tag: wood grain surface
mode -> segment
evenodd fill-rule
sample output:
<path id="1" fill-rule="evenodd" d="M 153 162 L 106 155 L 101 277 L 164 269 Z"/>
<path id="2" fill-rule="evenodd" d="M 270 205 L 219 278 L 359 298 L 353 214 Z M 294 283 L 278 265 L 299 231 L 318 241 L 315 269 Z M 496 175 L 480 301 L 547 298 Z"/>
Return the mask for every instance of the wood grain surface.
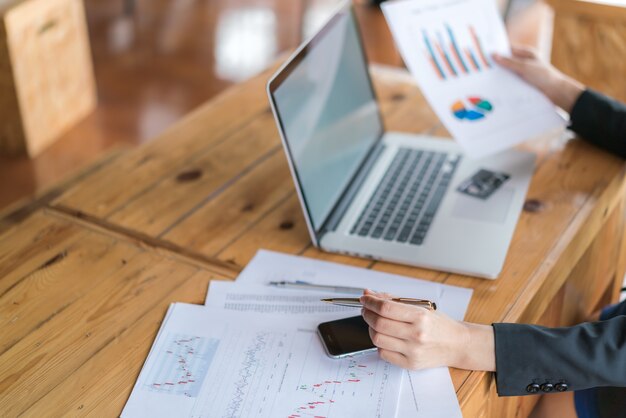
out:
<path id="1" fill-rule="evenodd" d="M 466 319 L 485 324 L 503 321 L 563 325 L 575 323 L 602 304 L 614 300 L 626 263 L 620 255 L 624 233 L 625 162 L 579 140 L 563 136 L 527 143 L 522 147 L 538 154 L 538 165 L 501 276 L 493 281 L 322 252 L 312 247 L 263 90 L 268 72 L 230 90 L 192 114 L 160 138 L 95 170 L 51 203 L 45 213 L 25 221 L 28 227 L 12 227 L 5 236 L 23 244 L 19 260 L 31 260 L 27 265 L 40 266 L 61 253 L 63 264 L 79 273 L 82 262 L 56 248 L 51 251 L 31 243 L 50 216 L 135 243 L 124 250 L 134 255 L 127 260 L 125 272 L 143 271 L 150 257 L 177 254 L 197 269 L 207 265 L 225 278 L 236 274 L 261 247 L 475 289 Z M 65 411 L 80 403 L 86 412 L 97 412 L 102 398 L 111 397 L 115 406 L 123 405 L 161 318 L 154 302 L 170 300 L 174 288 L 152 289 L 151 284 L 137 296 L 154 310 L 148 325 L 134 320 L 140 315 L 127 299 L 133 285 L 110 272 L 111 283 L 98 282 L 98 291 L 110 296 L 129 319 L 118 323 L 106 314 L 108 307 L 74 305 L 72 297 L 87 291 L 80 283 L 67 283 L 70 295 L 54 293 L 54 305 L 42 310 L 42 317 L 63 308 L 53 327 L 60 327 L 86 369 L 76 372 L 62 355 L 54 365 L 56 379 L 33 395 L 20 392 L 32 382 L 30 373 L 43 367 L 29 344 L 41 339 L 30 339 L 38 317 L 25 320 L 25 330 L 12 333 L 6 341 L 13 356 L 22 356 L 21 365 L 37 361 L 24 369 L 24 377 L 16 380 L 6 372 L 0 380 L 0 387 L 37 415 L 51 404 Z M 419 91 L 404 72 L 376 66 L 372 70 L 387 129 L 443 136 L 447 135 Z M 527 416 L 536 398 L 497 398 L 492 374 L 450 370 L 465 417 Z M 102 335 L 124 335 L 130 327 L 146 334 L 133 352 L 111 344 L 109 353 L 124 352 L 133 368 L 110 367 L 100 390 L 88 374 L 107 360 L 89 355 L 107 339 Z M 70 246 L 90 242 L 83 250 L 86 258 L 107 257 L 98 274 L 107 275 L 107 269 L 118 268 L 115 256 L 118 249 L 103 238 L 77 236 L 59 227 L 52 232 Z M 76 330 L 63 328 L 65 322 L 93 317 L 101 339 L 91 344 Z M 22 277 L 32 271 L 10 256 L 4 256 L 0 245 L 0 271 L 15 272 L 0 284 L 13 290 L 12 277 Z M 192 267 L 177 269 L 170 280 L 182 289 L 194 272 Z M 205 294 L 191 287 L 184 300 L 200 300 Z M 162 262 L 155 275 L 170 275 L 172 262 Z M 57 281 L 33 277 L 31 290 Z M 107 404 L 106 415 L 120 410 Z M 47 345 L 63 351 L 60 341 Z M 142 254 L 137 248 L 151 248 L 150 254 Z M 87 315 L 77 315 L 83 309 L 95 309 Z M 74 392 L 84 385 L 84 396 Z"/>
<path id="2" fill-rule="evenodd" d="M 10 6 L 0 11 L 0 91 L 5 98 L 0 104 L 0 119 L 3 127 L 0 133 L 0 153 L 8 155 L 26 154 L 32 157 L 38 154 L 72 126 L 96 108 L 96 93 L 91 54 L 83 4 L 82 0 L 24 0 L 19 2 L 10 2 Z"/>
<path id="3" fill-rule="evenodd" d="M 619 4 L 610 4 L 589 0 L 549 0 L 555 11 L 552 54 L 552 62 L 557 68 L 587 85 L 622 101 L 626 101 L 626 41 L 626 3 Z"/>
<path id="4" fill-rule="evenodd" d="M 64 215 L 42 210 L 0 236 L 0 328 L 2 332 L 0 343 L 0 410 L 3 416 L 49 416 L 76 415 L 117 416 L 123 407 L 168 307 L 171 302 L 203 303 L 209 280 L 232 278 L 234 273 L 200 264 L 177 254 L 147 247 L 138 242 L 68 218 Z"/>

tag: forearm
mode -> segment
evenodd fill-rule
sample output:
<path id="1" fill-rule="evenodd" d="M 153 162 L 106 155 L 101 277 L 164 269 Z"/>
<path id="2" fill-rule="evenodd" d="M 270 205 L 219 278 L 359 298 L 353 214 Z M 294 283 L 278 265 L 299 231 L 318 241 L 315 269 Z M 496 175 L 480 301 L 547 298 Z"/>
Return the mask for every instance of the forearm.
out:
<path id="1" fill-rule="evenodd" d="M 584 85 L 577 81 L 558 72 L 553 75 L 554 80 L 546 85 L 544 89 L 544 92 L 553 103 L 557 106 L 569 113 L 571 113 L 576 102 L 585 89 Z"/>
<path id="2" fill-rule="evenodd" d="M 558 390 L 576 390 L 599 386 L 626 386 L 626 316 L 619 316 L 608 320 L 561 328 L 550 328 L 521 324 L 494 324 L 497 387 L 499 395 L 516 396 L 533 393 L 535 387 L 543 391 Z"/>

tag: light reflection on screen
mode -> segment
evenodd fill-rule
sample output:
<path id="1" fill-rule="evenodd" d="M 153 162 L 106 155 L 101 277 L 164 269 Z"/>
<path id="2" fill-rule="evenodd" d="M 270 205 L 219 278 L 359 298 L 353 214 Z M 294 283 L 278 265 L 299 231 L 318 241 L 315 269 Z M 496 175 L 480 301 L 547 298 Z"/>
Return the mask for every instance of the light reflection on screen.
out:
<path id="1" fill-rule="evenodd" d="M 343 190 L 366 155 L 368 150 L 381 134 L 382 128 L 375 99 L 372 92 L 355 24 L 349 12 L 334 19 L 332 26 L 316 39 L 306 56 L 274 92 L 274 101 L 283 126 L 284 132 L 300 182 L 301 187 L 315 230 L 319 230 Z"/>

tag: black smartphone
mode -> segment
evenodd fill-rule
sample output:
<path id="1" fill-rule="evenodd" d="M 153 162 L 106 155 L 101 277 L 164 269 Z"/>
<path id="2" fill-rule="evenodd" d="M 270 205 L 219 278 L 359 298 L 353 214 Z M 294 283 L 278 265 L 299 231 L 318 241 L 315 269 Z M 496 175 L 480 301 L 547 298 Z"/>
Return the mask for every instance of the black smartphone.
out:
<path id="1" fill-rule="evenodd" d="M 356 316 L 348 318 L 326 322 L 318 325 L 318 333 L 321 339 L 327 354 L 333 358 L 340 358 L 348 356 L 377 350 L 370 338 L 367 324 L 361 316 Z"/>

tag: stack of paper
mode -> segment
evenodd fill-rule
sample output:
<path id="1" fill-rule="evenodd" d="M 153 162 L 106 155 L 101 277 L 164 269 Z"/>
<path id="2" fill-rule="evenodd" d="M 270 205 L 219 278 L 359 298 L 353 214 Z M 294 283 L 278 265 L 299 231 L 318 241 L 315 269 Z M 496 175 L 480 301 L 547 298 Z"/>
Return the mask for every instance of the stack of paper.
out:
<path id="1" fill-rule="evenodd" d="M 270 281 L 305 281 L 317 284 L 369 288 L 409 297 L 431 298 L 447 313 L 459 319 L 463 317 L 471 296 L 470 290 L 299 257 L 260 251 L 235 282 L 211 282 L 205 306 L 178 304 L 171 305 L 123 413 L 124 417 L 161 417 L 178 416 L 201 417 L 383 417 L 406 416 L 429 417 L 460 417 L 461 413 L 448 371 L 444 368 L 408 373 L 380 359 L 376 352 L 338 360 L 326 356 L 316 331 L 318 323 L 359 314 L 358 309 L 328 305 L 319 301 L 322 297 L 342 296 L 325 291 L 290 290 L 267 286 Z"/>

